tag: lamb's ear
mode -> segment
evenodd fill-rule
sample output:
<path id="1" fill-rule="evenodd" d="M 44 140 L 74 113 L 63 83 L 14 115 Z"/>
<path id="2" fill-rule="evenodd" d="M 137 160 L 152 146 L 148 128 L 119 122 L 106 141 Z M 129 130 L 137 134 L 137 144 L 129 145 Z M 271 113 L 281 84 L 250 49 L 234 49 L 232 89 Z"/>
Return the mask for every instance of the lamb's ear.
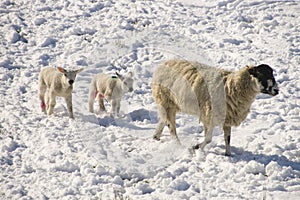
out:
<path id="1" fill-rule="evenodd" d="M 122 80 L 125 78 L 120 74 L 117 72 L 116 73 L 117 77 Z"/>
<path id="2" fill-rule="evenodd" d="M 130 71 L 129 73 L 128 71 L 128 77 L 132 78 L 134 74 L 132 74 L 134 73 Z"/>
<path id="3" fill-rule="evenodd" d="M 75 71 L 76 73 L 77 74 L 83 71 L 84 68 L 81 68 Z"/>
<path id="4" fill-rule="evenodd" d="M 57 70 L 62 73 L 65 73 L 67 71 L 65 69 L 61 67 L 57 67 Z"/>

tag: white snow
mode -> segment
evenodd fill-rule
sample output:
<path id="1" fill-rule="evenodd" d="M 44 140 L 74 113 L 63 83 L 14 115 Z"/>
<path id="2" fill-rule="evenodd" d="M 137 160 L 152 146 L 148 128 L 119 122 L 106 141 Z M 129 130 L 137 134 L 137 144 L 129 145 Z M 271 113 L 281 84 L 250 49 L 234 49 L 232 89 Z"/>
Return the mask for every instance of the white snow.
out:
<path id="1" fill-rule="evenodd" d="M 223 1 L 185 0 L 180 1 L 104 0 L 58 0 L 54 1 L 38 0 L 5 0 L 0 2 L 0 83 L 0 199 L 275 199 L 297 199 L 300 195 L 300 92 L 299 72 L 300 58 L 300 4 L 298 0 L 277 1 L 271 0 Z M 225 146 L 221 129 L 214 130 L 213 142 L 202 151 L 196 151 L 193 156 L 188 149 L 191 145 L 203 139 L 203 128 L 197 117 L 181 114 L 177 116 L 178 135 L 184 146 L 178 146 L 171 138 L 166 127 L 160 142 L 152 140 L 157 122 L 156 106 L 151 95 L 151 81 L 153 72 L 160 62 L 172 58 L 182 58 L 232 70 L 251 64 L 255 65 L 265 63 L 274 68 L 281 93 L 274 97 L 259 94 L 246 120 L 238 127 L 232 129 L 232 157 L 224 156 Z M 98 72 L 124 72 L 133 71 L 135 75 L 135 92 L 126 94 L 122 101 L 121 111 L 125 117 L 114 119 L 105 114 L 97 115 L 88 112 L 88 88 L 92 76 Z M 47 116 L 41 112 L 38 96 L 38 74 L 44 66 L 58 66 L 75 69 L 83 67 L 84 71 L 78 75 L 73 92 L 73 100 L 75 120 L 69 119 L 63 99 L 58 98 L 54 116 Z"/>

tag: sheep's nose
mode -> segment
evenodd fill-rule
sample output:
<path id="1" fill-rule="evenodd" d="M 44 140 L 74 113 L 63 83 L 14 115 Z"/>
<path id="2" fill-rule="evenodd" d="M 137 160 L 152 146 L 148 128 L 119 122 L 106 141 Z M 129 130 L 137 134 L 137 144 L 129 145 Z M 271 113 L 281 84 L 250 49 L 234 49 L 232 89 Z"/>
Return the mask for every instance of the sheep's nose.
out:
<path id="1" fill-rule="evenodd" d="M 129 88 L 129 92 L 132 92 L 133 90 L 133 88 Z"/>
<path id="2" fill-rule="evenodd" d="M 274 96 L 279 94 L 279 89 L 274 89 Z"/>
<path id="3" fill-rule="evenodd" d="M 74 82 L 74 80 L 69 80 L 69 84 L 72 85 Z"/>
<path id="4" fill-rule="evenodd" d="M 274 96 L 278 94 L 279 94 L 279 89 L 277 83 L 275 83 L 275 85 L 273 89 L 274 93 Z"/>

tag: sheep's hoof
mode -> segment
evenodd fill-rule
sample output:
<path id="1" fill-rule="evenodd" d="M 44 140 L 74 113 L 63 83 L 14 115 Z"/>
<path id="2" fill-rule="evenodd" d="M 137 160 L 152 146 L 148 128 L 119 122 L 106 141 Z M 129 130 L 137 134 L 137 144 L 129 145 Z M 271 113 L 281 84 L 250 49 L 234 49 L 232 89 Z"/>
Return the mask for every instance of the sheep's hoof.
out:
<path id="1" fill-rule="evenodd" d="M 159 141 L 160 141 L 160 137 L 156 135 L 154 135 L 153 138 L 154 140 Z"/>
<path id="2" fill-rule="evenodd" d="M 230 151 L 229 153 L 227 152 L 226 151 L 225 156 L 226 156 L 230 157 L 231 155 Z"/>

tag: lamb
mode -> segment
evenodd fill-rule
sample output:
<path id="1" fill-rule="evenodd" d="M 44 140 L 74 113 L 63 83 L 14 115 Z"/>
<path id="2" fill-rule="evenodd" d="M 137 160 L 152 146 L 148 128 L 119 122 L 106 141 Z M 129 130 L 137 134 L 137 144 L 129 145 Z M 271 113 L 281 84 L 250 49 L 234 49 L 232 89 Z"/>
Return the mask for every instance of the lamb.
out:
<path id="1" fill-rule="evenodd" d="M 42 111 L 49 115 L 53 114 L 54 109 L 56 102 L 56 96 L 64 97 L 66 102 L 69 115 L 69 117 L 73 119 L 72 97 L 73 85 L 77 74 L 81 72 L 83 68 L 76 70 L 67 70 L 63 68 L 59 67 L 56 69 L 52 67 L 47 67 L 42 69 L 39 75 L 39 98 L 41 102 L 41 107 Z"/>
<path id="2" fill-rule="evenodd" d="M 106 111 L 104 104 L 104 97 L 111 105 L 111 112 L 110 110 L 111 115 L 119 115 L 120 111 L 120 104 L 122 96 L 127 92 L 132 92 L 133 90 L 133 73 L 129 72 L 127 76 L 123 76 L 116 72 L 116 75 L 110 76 L 112 75 L 102 73 L 94 76 L 91 82 L 89 92 L 89 111 L 94 114 L 94 103 L 95 99 L 98 99 L 99 107 L 100 107 L 100 111 Z"/>
<path id="3" fill-rule="evenodd" d="M 247 66 L 235 72 L 214 68 L 200 63 L 181 60 L 169 60 L 158 67 L 153 76 L 152 87 L 152 94 L 158 106 L 158 112 L 160 119 L 153 137 L 156 140 L 160 140 L 161 134 L 166 123 L 172 137 L 180 144 L 176 131 L 176 126 L 175 121 L 177 112 L 182 112 L 188 114 L 197 115 L 204 126 L 205 138 L 202 143 L 194 145 L 192 149 L 203 149 L 212 139 L 212 134 L 214 127 L 219 126 L 223 127 L 226 150 L 224 155 L 231 156 L 230 147 L 230 143 L 231 127 L 239 125 L 246 117 L 250 110 L 250 106 L 255 99 L 256 95 L 261 92 L 274 96 L 278 94 L 279 90 L 273 74 L 272 68 L 265 64 L 254 66 Z"/>

